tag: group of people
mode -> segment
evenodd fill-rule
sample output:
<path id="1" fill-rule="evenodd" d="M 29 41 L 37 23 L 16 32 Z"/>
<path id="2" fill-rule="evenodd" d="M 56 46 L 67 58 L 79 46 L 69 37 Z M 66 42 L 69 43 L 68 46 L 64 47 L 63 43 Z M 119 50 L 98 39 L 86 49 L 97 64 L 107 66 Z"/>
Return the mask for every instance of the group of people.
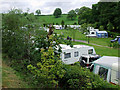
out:
<path id="1" fill-rule="evenodd" d="M 72 40 L 72 38 L 68 36 L 67 35 L 67 40 Z"/>

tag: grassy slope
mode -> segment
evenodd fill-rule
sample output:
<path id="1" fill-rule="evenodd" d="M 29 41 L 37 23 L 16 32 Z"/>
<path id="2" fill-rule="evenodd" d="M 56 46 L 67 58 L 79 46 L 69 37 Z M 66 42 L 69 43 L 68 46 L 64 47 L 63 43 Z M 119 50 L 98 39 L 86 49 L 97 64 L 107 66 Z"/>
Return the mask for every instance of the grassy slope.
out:
<path id="1" fill-rule="evenodd" d="M 89 40 L 90 43 L 98 44 L 99 45 L 108 46 L 108 45 L 110 42 L 111 38 L 89 38 Z M 75 32 L 75 39 L 80 40 L 82 40 L 87 41 L 88 39 L 87 37 L 84 37 L 86 36 L 77 30 Z M 67 36 L 73 37 L 73 32 L 72 32 L 69 30 L 55 30 L 56 33 L 61 34 L 62 31 L 66 39 Z"/>
<path id="2" fill-rule="evenodd" d="M 77 18 L 75 18 L 77 19 L 72 21 L 67 19 L 67 15 L 61 15 L 61 17 L 60 18 L 56 18 L 52 15 L 47 15 L 45 16 L 38 16 L 39 21 L 41 24 L 46 23 L 52 23 L 53 25 L 53 21 L 55 25 L 57 23 L 61 24 L 61 21 L 64 20 L 65 24 L 74 24 L 75 21 L 77 23 L 78 22 Z"/>
<path id="3" fill-rule="evenodd" d="M 15 71 L 9 66 L 6 64 L 7 63 L 3 61 L 2 64 L 2 87 L 5 88 L 30 88 L 27 84 L 27 83 L 21 80 L 19 76 L 17 76 Z"/>

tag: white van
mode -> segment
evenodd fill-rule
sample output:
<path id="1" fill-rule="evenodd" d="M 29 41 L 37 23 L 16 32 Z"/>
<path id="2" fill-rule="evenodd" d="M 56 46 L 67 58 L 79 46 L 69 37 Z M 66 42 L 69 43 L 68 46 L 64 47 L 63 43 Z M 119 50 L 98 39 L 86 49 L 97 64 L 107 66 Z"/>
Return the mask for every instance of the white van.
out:
<path id="1" fill-rule="evenodd" d="M 94 47 L 89 46 L 85 45 L 73 45 L 72 49 L 69 45 L 61 44 L 60 44 L 62 52 L 60 55 L 61 60 L 66 64 L 75 64 L 73 63 L 78 62 L 82 54 L 96 54 Z"/>
<path id="2" fill-rule="evenodd" d="M 100 58 L 100 55 L 92 54 L 85 54 L 81 55 L 81 56 L 79 61 L 81 66 L 83 67 L 90 68 L 93 61 L 94 61 Z"/>
<path id="3" fill-rule="evenodd" d="M 111 83 L 114 84 L 119 84 L 120 86 L 120 57 L 106 56 L 104 56 L 102 57 L 97 60 L 93 62 L 93 67 L 92 65 L 93 70 L 93 73 L 100 75 L 100 77 L 101 77 L 105 78 L 103 79 L 106 80 Z"/>

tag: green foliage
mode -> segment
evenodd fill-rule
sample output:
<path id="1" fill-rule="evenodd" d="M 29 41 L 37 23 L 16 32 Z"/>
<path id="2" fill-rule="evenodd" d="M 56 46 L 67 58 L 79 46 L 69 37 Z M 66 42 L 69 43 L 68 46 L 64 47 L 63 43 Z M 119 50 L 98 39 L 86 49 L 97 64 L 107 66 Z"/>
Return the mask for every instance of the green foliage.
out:
<path id="1" fill-rule="evenodd" d="M 120 21 L 119 17 L 120 18 L 119 12 L 118 14 L 119 10 L 118 9 L 120 8 L 119 5 L 120 7 L 120 2 L 98 2 L 97 4 L 93 4 L 92 7 L 92 23 L 96 22 L 96 21 L 100 23 L 99 26 L 102 25 L 105 29 L 116 32 L 119 32 L 118 26 L 120 26 L 118 24 Z"/>
<path id="2" fill-rule="evenodd" d="M 85 32 L 87 32 L 87 24 L 85 22 L 83 25 L 82 23 L 80 30 L 82 33 L 83 34 Z"/>
<path id="3" fill-rule="evenodd" d="M 105 81 L 97 75 L 94 74 L 87 69 L 85 68 L 83 68 L 78 65 L 74 65 L 74 66 L 67 67 L 69 66 L 65 67 L 66 73 L 64 77 L 60 80 L 60 82 L 63 86 L 63 88 L 72 88 L 85 89 L 89 89 L 102 88 L 100 89 L 109 88 L 116 88 L 118 87 L 110 84 L 106 81 Z"/>
<path id="4" fill-rule="evenodd" d="M 79 10 L 78 15 L 79 16 L 78 19 L 78 23 L 81 24 L 86 23 L 90 23 L 91 17 L 91 13 L 92 15 L 91 10 L 91 9 L 87 7 L 83 6 L 85 7 L 81 7 Z"/>
<path id="5" fill-rule="evenodd" d="M 79 24 L 88 23 L 95 24 L 95 28 L 100 28 L 100 26 L 103 26 L 105 30 L 107 30 L 113 32 L 119 32 L 120 27 L 119 26 L 120 20 L 120 16 L 118 12 L 119 12 L 120 6 L 120 2 L 98 2 L 97 4 L 93 4 L 92 7 L 92 9 L 91 9 L 87 7 L 84 7 L 86 6 L 80 8 L 78 14 L 78 22 Z"/>
<path id="6" fill-rule="evenodd" d="M 99 30 L 103 31 L 104 29 L 105 28 L 101 25 L 99 28 Z"/>
<path id="7" fill-rule="evenodd" d="M 54 49 L 51 47 L 50 46 L 48 50 L 46 53 L 44 49 L 41 49 L 41 62 L 39 62 L 38 61 L 37 66 L 28 65 L 27 68 L 32 72 L 35 77 L 41 78 L 43 79 L 42 84 L 44 83 L 46 85 L 43 87 L 56 87 L 54 86 L 58 85 L 58 80 L 64 76 L 65 72 L 64 68 L 63 70 L 63 65 L 61 60 L 58 60 L 60 59 L 56 56 L 54 54 Z"/>
<path id="8" fill-rule="evenodd" d="M 77 25 L 77 23 L 75 21 L 73 25 Z"/>
<path id="9" fill-rule="evenodd" d="M 77 15 L 76 14 L 74 10 L 70 10 L 68 13 L 67 18 L 71 20 L 75 20 Z"/>
<path id="10" fill-rule="evenodd" d="M 21 29 L 21 25 L 22 27 L 23 23 L 21 19 L 24 19 L 20 17 L 22 16 L 22 15 L 19 10 L 15 9 L 12 10 L 7 14 L 3 16 L 3 27 L 4 27 L 2 31 L 2 37 L 3 41 L 2 39 L 3 48 L 2 48 L 4 53 L 8 53 L 7 54 L 10 58 L 17 59 L 22 59 L 23 57 L 27 57 L 28 55 L 28 47 L 30 43 L 29 42 L 29 32 L 25 31 L 22 31 Z"/>
<path id="11" fill-rule="evenodd" d="M 96 52 L 99 56 L 100 55 L 104 56 L 102 55 L 107 56 L 117 56 L 118 57 L 119 56 L 118 51 L 118 49 L 111 48 L 103 47 L 102 46 L 109 46 L 110 40 L 113 38 L 89 38 L 90 42 L 91 43 L 98 44 L 96 45 L 101 45 L 101 46 L 91 45 L 93 44 L 87 44 L 83 42 L 84 43 L 80 42 L 70 42 L 75 45 L 78 44 L 86 45 L 93 46 L 94 47 Z M 80 40 L 87 41 L 88 39 L 84 36 L 86 35 L 82 34 L 79 30 L 76 30 L 76 34 L 75 38 L 76 40 Z M 62 31 L 65 37 L 66 39 L 67 37 L 68 36 L 72 37 L 71 31 L 69 30 L 65 30 L 59 31 L 61 30 L 55 30 L 56 33 L 61 34 Z M 111 53 L 112 52 L 114 53 Z"/>
<path id="12" fill-rule="evenodd" d="M 99 77 L 92 74 L 87 70 L 82 68 L 79 68 L 79 63 L 76 63 L 76 67 L 72 66 L 70 67 L 62 63 L 58 54 L 58 56 L 54 55 L 54 51 L 56 51 L 55 47 L 57 46 L 59 47 L 58 52 L 61 52 L 61 47 L 58 45 L 61 43 L 65 43 L 71 46 L 73 46 L 72 45 L 71 41 L 66 41 L 62 35 L 58 36 L 55 32 L 53 36 L 49 36 L 49 39 L 46 38 L 47 34 L 48 33 L 43 30 L 39 30 L 40 25 L 38 24 L 32 25 L 34 24 L 29 24 L 32 22 L 36 22 L 36 19 L 33 13 L 29 14 L 28 13 L 24 14 L 21 13 L 21 10 L 14 9 L 8 13 L 3 15 L 3 25 L 2 34 L 3 32 L 2 40 L 3 48 L 2 46 L 3 53 L 4 53 L 10 58 L 9 61 L 11 65 L 14 69 L 20 73 L 24 80 L 30 84 L 30 85 L 40 87 L 40 88 L 45 87 L 56 87 L 61 85 L 62 83 L 62 87 L 69 88 L 97 88 L 101 87 L 105 88 L 106 87 L 110 88 L 110 85 L 102 80 L 103 79 L 99 79 Z M 84 25 L 83 26 L 83 31 L 86 30 L 87 24 L 86 24 Z M 21 27 L 25 25 L 26 29 L 27 30 L 22 30 Z M 101 48 L 96 49 L 103 52 Z M 96 41 L 104 41 L 102 40 L 93 40 Z M 110 50 L 106 49 L 104 50 L 110 52 L 108 51 Z M 78 37 L 80 35 L 76 35 L 78 39 Z M 28 71 L 29 68 L 31 72 Z M 55 41 L 55 43 L 52 42 Z M 78 34 L 80 33 L 75 33 Z"/>
<path id="13" fill-rule="evenodd" d="M 113 24 L 109 22 L 107 25 L 107 29 L 110 31 L 114 29 L 113 25 L 111 25 Z"/>
<path id="14" fill-rule="evenodd" d="M 10 13 L 3 16 L 3 22 L 2 20 L 3 24 L 4 26 L 5 24 L 5 28 L 7 28 L 9 30 L 19 29 L 19 27 L 21 23 L 20 21 L 21 13 L 19 9 L 12 9 L 12 10 L 8 12 Z M 12 23 L 11 24 L 11 22 L 12 22 Z"/>
<path id="15" fill-rule="evenodd" d="M 63 19 L 61 22 L 62 27 L 64 27 L 64 23 L 65 24 Z"/>
<path id="16" fill-rule="evenodd" d="M 36 14 L 39 15 L 41 14 L 41 12 L 39 8 L 37 11 L 36 9 Z"/>
<path id="17" fill-rule="evenodd" d="M 67 29 L 67 25 L 65 25 L 65 29 Z"/>
<path id="18" fill-rule="evenodd" d="M 79 11 L 79 8 L 76 8 L 75 11 L 77 15 Z"/>
<path id="19" fill-rule="evenodd" d="M 62 12 L 60 8 L 56 8 L 53 14 L 56 18 L 60 17 L 62 13 Z"/>
<path id="20" fill-rule="evenodd" d="M 119 48 L 120 46 L 118 42 L 113 42 L 113 48 Z"/>

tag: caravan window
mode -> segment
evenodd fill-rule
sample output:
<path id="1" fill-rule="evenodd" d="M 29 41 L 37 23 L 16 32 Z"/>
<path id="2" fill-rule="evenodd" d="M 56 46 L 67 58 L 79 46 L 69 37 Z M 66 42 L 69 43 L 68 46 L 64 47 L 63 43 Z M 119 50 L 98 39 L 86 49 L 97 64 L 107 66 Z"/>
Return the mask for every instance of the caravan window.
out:
<path id="1" fill-rule="evenodd" d="M 108 69 L 101 67 L 99 69 L 99 73 L 97 73 L 101 76 L 99 77 L 103 77 L 105 81 L 107 78 Z"/>
<path id="2" fill-rule="evenodd" d="M 100 58 L 98 57 L 90 57 L 89 60 L 89 62 L 92 62 Z"/>
<path id="3" fill-rule="evenodd" d="M 71 53 L 65 53 L 64 55 L 64 59 L 69 58 L 71 57 Z"/>
<path id="4" fill-rule="evenodd" d="M 90 33 L 93 34 L 94 34 L 94 32 Z"/>
<path id="5" fill-rule="evenodd" d="M 82 57 L 82 61 L 83 59 L 86 63 L 87 62 L 87 58 L 86 57 Z"/>
<path id="6" fill-rule="evenodd" d="M 78 52 L 74 52 L 74 57 L 75 57 L 79 56 L 79 52 L 77 51 Z"/>
<path id="7" fill-rule="evenodd" d="M 88 54 L 93 54 L 93 49 L 89 49 L 88 52 Z"/>

